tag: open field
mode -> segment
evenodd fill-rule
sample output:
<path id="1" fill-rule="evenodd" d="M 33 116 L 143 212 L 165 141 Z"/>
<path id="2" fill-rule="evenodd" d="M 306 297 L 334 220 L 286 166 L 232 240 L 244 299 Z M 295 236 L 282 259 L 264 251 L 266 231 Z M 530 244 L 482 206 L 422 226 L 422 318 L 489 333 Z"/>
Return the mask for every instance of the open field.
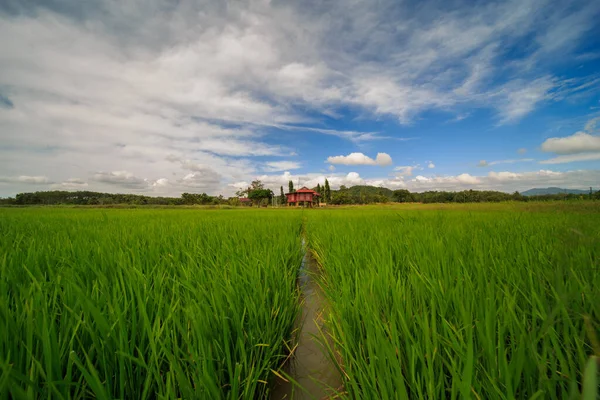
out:
<path id="1" fill-rule="evenodd" d="M 108 209 L 38 208 L 0 209 L 0 398 L 242 399 L 269 398 L 274 378 L 293 343 L 294 322 L 301 310 L 297 280 L 302 257 L 302 232 L 322 272 L 314 278 L 322 284 L 329 308 L 323 316 L 348 398 L 368 399 L 525 398 L 580 398 L 583 370 L 591 355 L 600 352 L 592 343 L 600 334 L 600 208 L 593 202 L 577 203 L 441 205 L 412 204 L 307 210 L 287 209 Z"/>
<path id="2" fill-rule="evenodd" d="M 119 398 L 124 399 L 167 398 L 261 398 L 269 389 L 268 382 L 286 354 L 285 342 L 289 338 L 298 309 L 298 293 L 295 287 L 297 268 L 301 260 L 300 213 L 292 212 L 283 214 L 250 210 L 203 212 L 191 210 L 124 210 L 0 209 L 0 398 Z"/>
<path id="3" fill-rule="evenodd" d="M 344 370 L 345 386 L 351 398 L 399 398 L 422 399 L 465 398 L 493 399 L 528 398 L 578 398 L 583 368 L 593 351 L 591 338 L 600 331 L 600 216 L 598 209 L 529 204 L 525 206 L 505 205 L 458 205 L 428 206 L 410 205 L 404 208 L 323 211 L 308 218 L 309 244 L 320 261 L 323 272 L 322 282 L 331 304 L 329 320 L 335 347 L 341 357 L 340 368 Z"/>

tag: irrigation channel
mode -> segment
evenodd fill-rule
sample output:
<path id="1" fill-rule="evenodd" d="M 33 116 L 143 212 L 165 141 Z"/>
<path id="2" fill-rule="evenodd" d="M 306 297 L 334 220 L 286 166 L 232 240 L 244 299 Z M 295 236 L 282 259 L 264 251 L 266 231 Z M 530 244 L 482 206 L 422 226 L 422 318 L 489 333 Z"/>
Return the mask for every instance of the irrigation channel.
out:
<path id="1" fill-rule="evenodd" d="M 315 400 L 335 398 L 342 385 L 342 381 L 339 373 L 322 341 L 326 334 L 323 316 L 326 305 L 325 297 L 321 288 L 314 278 L 319 272 L 316 261 L 307 247 L 304 237 L 302 243 L 304 254 L 299 272 L 298 285 L 301 291 L 301 314 L 297 322 L 297 344 L 292 356 L 283 368 L 289 380 L 278 379 L 271 396 L 271 400 Z"/>

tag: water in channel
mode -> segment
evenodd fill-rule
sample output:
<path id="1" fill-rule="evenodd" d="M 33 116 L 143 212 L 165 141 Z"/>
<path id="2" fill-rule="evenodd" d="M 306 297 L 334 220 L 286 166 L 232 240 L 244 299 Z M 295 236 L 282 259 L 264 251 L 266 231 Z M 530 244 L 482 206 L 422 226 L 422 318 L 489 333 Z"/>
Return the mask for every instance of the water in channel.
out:
<path id="1" fill-rule="evenodd" d="M 301 388 L 289 382 L 279 379 L 271 395 L 271 400 L 290 400 L 327 399 L 335 397 L 336 392 L 341 390 L 342 380 L 333 362 L 328 355 L 327 351 L 319 341 L 325 331 L 323 316 L 325 304 L 325 297 L 320 287 L 313 277 L 318 271 L 315 260 L 306 248 L 303 239 L 303 245 L 305 252 L 299 272 L 298 284 L 301 290 L 302 301 L 301 310 L 302 315 L 299 321 L 299 332 L 297 338 L 297 346 L 292 357 L 288 361 L 285 367 L 285 371 Z"/>

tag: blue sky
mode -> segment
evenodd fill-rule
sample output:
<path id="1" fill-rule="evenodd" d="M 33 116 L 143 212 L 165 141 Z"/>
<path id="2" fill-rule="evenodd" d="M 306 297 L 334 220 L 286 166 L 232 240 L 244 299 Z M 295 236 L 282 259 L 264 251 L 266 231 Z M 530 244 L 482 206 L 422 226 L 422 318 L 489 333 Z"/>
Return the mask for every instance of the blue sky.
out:
<path id="1" fill-rule="evenodd" d="M 290 181 L 314 187 L 328 178 L 332 186 L 366 184 L 413 191 L 436 190 L 489 189 L 509 191 L 551 186 L 577 188 L 600 187 L 600 24 L 600 2 L 592 1 L 557 2 L 538 0 L 492 2 L 476 1 L 270 1 L 266 0 L 225 2 L 181 0 L 71 1 L 0 2 L 0 197 L 33 190 L 91 190 L 177 196 L 184 191 L 230 195 L 257 177 L 274 190 Z"/>

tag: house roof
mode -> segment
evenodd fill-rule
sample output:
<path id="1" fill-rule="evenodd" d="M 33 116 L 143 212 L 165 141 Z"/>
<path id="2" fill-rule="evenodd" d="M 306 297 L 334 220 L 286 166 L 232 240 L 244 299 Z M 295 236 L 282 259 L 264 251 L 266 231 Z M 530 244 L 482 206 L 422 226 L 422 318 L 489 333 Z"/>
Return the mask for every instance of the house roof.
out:
<path id="1" fill-rule="evenodd" d="M 247 202 L 252 201 L 248 198 L 239 198 L 240 202 Z"/>
<path id="2" fill-rule="evenodd" d="M 303 187 L 292 193 L 286 193 L 286 195 L 288 195 L 298 193 L 311 193 L 316 196 L 320 196 L 321 195 L 317 192 L 306 187 Z"/>

